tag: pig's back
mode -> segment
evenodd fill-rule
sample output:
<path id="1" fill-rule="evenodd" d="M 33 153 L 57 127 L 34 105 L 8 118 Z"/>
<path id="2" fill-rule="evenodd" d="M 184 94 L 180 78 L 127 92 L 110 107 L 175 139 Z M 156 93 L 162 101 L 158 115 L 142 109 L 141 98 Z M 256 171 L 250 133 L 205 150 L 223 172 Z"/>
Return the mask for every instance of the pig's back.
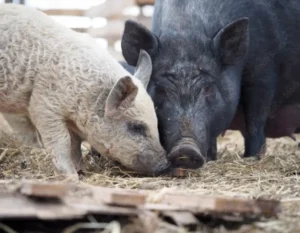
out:
<path id="1" fill-rule="evenodd" d="M 33 9 L 22 6 L 10 4 L 1 4 L 0 9 L 0 100 L 0 111 L 21 112 L 26 111 L 33 88 L 39 87 L 39 91 L 49 96 L 54 94 L 65 93 L 67 89 L 71 99 L 72 95 L 75 99 L 76 93 L 87 91 L 94 84 L 100 86 L 111 85 L 122 75 L 127 73 L 106 51 L 99 48 L 95 41 L 86 36 L 82 35 L 62 26 L 43 13 Z"/>

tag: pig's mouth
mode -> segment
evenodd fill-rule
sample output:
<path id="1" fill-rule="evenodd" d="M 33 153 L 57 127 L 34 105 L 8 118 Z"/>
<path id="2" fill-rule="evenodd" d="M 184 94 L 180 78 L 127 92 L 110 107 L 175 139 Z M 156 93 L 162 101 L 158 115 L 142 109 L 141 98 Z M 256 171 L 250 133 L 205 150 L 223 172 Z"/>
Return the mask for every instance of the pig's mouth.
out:
<path id="1" fill-rule="evenodd" d="M 171 162 L 173 167 L 177 168 L 196 169 L 202 167 L 206 162 L 205 156 L 202 154 L 198 146 L 194 140 L 190 138 L 184 138 L 174 147 L 172 149 L 168 156 L 168 157 Z"/>
<path id="2" fill-rule="evenodd" d="M 172 169 L 171 163 L 166 163 L 168 164 L 164 165 L 159 164 L 158 166 L 154 167 L 154 168 L 151 175 L 154 176 L 158 176 L 163 175 L 169 173 Z"/>

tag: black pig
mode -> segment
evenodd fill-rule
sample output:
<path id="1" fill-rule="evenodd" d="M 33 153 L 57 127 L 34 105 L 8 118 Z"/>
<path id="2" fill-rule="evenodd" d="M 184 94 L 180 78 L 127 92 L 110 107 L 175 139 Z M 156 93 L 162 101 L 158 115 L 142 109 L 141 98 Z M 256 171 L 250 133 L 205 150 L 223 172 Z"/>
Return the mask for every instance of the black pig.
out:
<path id="1" fill-rule="evenodd" d="M 205 161 L 216 159 L 216 137 L 228 128 L 241 130 L 245 138 L 245 157 L 260 155 L 264 146 L 266 136 L 271 137 L 291 136 L 295 132 L 300 131 L 300 104 L 300 62 L 300 1 L 292 0 L 186 0 L 156 0 L 155 8 L 151 31 L 133 21 L 127 21 L 122 40 L 123 55 L 129 65 L 136 66 L 140 49 L 146 50 L 151 56 L 153 63 L 153 70 L 148 90 L 153 99 L 156 106 L 162 143 L 169 153 L 169 157 L 175 166 L 194 168 L 201 167 Z M 284 119 L 283 125 L 277 124 Z"/>

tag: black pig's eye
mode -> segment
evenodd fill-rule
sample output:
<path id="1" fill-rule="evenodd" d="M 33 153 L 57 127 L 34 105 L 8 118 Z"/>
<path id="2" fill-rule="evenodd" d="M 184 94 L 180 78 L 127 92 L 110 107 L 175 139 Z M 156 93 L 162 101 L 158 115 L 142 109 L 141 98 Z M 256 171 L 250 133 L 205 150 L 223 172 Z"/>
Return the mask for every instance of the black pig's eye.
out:
<path id="1" fill-rule="evenodd" d="M 132 134 L 139 135 L 146 137 L 146 134 L 147 128 L 146 124 L 142 123 L 131 122 L 127 123 L 127 125 L 128 131 L 132 133 Z"/>
<path id="2" fill-rule="evenodd" d="M 207 96 L 211 95 L 213 92 L 213 86 L 211 85 L 206 85 L 203 89 L 204 94 Z"/>
<path id="3" fill-rule="evenodd" d="M 163 95 L 165 95 L 166 94 L 165 89 L 161 87 L 157 87 L 156 90 L 156 94 Z"/>

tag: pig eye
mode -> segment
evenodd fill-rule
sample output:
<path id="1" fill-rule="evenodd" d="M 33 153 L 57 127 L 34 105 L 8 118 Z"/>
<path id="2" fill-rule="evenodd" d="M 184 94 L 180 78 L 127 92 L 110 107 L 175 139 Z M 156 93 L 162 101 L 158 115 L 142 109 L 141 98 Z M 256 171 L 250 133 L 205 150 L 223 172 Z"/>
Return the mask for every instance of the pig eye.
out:
<path id="1" fill-rule="evenodd" d="M 143 123 L 130 122 L 128 123 L 127 124 L 128 131 L 135 135 L 140 135 L 146 137 L 147 126 Z"/>
<path id="2" fill-rule="evenodd" d="M 165 95 L 166 93 L 164 88 L 160 86 L 157 86 L 155 90 L 156 94 L 161 95 Z"/>
<path id="3" fill-rule="evenodd" d="M 204 94 L 207 96 L 211 95 L 213 92 L 213 86 L 211 85 L 206 85 L 203 89 Z"/>

